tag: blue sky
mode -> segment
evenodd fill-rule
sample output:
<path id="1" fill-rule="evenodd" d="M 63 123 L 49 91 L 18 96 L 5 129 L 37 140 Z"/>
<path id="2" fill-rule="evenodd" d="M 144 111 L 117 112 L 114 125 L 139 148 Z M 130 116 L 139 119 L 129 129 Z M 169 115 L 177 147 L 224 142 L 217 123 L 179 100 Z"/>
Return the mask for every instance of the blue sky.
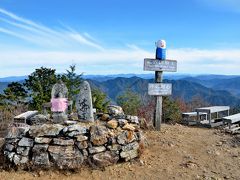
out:
<path id="1" fill-rule="evenodd" d="M 167 58 L 178 60 L 178 73 L 207 74 L 239 74 L 240 64 L 240 0 L 234 0 L 146 0 L 75 0 L 43 0 L 39 1 L 27 0 L 0 0 L 0 77 L 16 75 L 26 75 L 34 71 L 34 69 L 43 66 L 54 68 L 60 73 L 65 71 L 71 63 L 76 63 L 78 73 L 93 74 L 143 73 L 150 73 L 143 71 L 143 59 L 147 57 L 151 58 L 155 57 L 155 41 L 164 38 L 167 42 Z"/>

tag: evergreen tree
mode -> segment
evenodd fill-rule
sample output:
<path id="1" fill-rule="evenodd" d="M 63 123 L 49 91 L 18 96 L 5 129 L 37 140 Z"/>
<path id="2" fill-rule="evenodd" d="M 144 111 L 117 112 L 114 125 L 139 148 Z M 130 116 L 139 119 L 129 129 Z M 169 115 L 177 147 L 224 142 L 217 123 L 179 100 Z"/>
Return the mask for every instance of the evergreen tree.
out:
<path id="1" fill-rule="evenodd" d="M 4 90 L 4 94 L 2 95 L 2 99 L 3 98 L 8 102 L 12 104 L 17 104 L 26 102 L 27 92 L 22 84 L 18 82 L 13 82 L 9 84 L 8 84 L 7 88 Z"/>
<path id="2" fill-rule="evenodd" d="M 48 102 L 50 102 L 51 96 L 51 92 L 53 85 L 57 82 L 57 78 L 55 73 L 55 69 L 41 67 L 40 69 L 36 69 L 32 74 L 28 76 L 24 85 L 26 86 L 30 93 L 31 100 L 30 103 L 30 107 L 33 109 L 41 110 L 42 108 L 42 104 Z"/>
<path id="3" fill-rule="evenodd" d="M 92 92 L 93 107 L 96 108 L 97 112 L 101 112 L 106 113 L 107 111 L 107 106 L 109 105 L 110 101 L 109 101 L 105 98 L 107 97 L 105 93 L 104 93 L 98 89 L 93 89 Z"/>
<path id="4" fill-rule="evenodd" d="M 10 104 L 14 105 L 26 103 L 27 92 L 22 84 L 18 82 L 13 82 L 9 84 L 8 84 L 7 88 L 2 92 L 4 93 L 0 95 L 0 100 L 2 105 L 6 104 Z"/>
<path id="5" fill-rule="evenodd" d="M 166 122 L 177 122 L 181 120 L 181 113 L 180 108 L 177 102 L 173 100 L 172 100 L 168 97 L 163 97 L 163 121 Z"/>
<path id="6" fill-rule="evenodd" d="M 118 96 L 117 99 L 117 104 L 122 107 L 125 113 L 131 115 L 137 115 L 138 110 L 141 105 L 141 100 L 139 95 L 134 92 L 131 89 L 127 89 L 123 94 Z"/>
<path id="7" fill-rule="evenodd" d="M 68 91 L 69 99 L 73 100 L 75 99 L 74 97 L 78 94 L 80 89 L 80 85 L 83 80 L 82 79 L 82 74 L 78 75 L 77 75 L 75 71 L 76 71 L 76 65 L 74 64 L 72 65 L 70 65 L 69 70 L 65 70 L 68 71 L 64 74 L 63 74 L 61 78 L 62 80 L 66 85 L 68 89 Z M 74 102 L 73 102 L 74 104 L 76 103 Z"/>

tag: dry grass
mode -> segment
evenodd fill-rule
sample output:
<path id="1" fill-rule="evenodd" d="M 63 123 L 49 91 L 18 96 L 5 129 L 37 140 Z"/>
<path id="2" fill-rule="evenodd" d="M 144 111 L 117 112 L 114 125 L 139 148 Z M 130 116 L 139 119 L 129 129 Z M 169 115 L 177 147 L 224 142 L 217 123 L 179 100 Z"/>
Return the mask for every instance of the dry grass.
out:
<path id="1" fill-rule="evenodd" d="M 18 115 L 26 111 L 27 107 L 22 105 L 20 106 L 0 106 L 0 137 L 4 137 L 6 133 L 6 131 L 10 123 L 11 124 L 13 122 L 13 118 L 17 115 Z"/>

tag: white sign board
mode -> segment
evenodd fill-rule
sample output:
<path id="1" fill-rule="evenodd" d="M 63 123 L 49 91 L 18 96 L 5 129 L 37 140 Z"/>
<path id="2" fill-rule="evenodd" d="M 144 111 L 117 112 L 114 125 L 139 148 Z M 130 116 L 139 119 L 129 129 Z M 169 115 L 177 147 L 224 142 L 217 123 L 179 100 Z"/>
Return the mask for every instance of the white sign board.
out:
<path id="1" fill-rule="evenodd" d="M 175 60 L 167 60 L 151 59 L 144 59 L 144 70 L 147 71 L 159 71 L 176 72 L 177 70 L 177 61 Z"/>
<path id="2" fill-rule="evenodd" d="M 172 84 L 168 83 L 149 83 L 148 86 L 148 93 L 149 95 L 162 96 L 170 96 L 172 93 Z"/>

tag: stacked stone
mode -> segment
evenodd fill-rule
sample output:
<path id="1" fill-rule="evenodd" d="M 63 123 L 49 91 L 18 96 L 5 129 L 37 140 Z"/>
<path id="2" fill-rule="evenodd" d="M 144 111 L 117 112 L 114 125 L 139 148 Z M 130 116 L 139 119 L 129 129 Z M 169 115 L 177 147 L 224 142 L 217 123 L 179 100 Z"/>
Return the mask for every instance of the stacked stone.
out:
<path id="1" fill-rule="evenodd" d="M 110 106 L 108 114 L 101 114 L 99 117 L 100 120 L 93 125 L 85 123 L 85 124 L 64 125 L 56 124 L 46 124 L 21 127 L 11 127 L 8 132 L 8 134 L 5 139 L 4 154 L 10 164 L 20 167 L 32 167 L 43 168 L 56 167 L 60 169 L 73 169 L 80 168 L 84 162 L 89 162 L 99 167 L 105 167 L 116 163 L 122 160 L 127 161 L 140 156 L 140 149 L 143 137 L 139 127 L 138 116 L 125 116 L 121 108 L 117 106 Z"/>

